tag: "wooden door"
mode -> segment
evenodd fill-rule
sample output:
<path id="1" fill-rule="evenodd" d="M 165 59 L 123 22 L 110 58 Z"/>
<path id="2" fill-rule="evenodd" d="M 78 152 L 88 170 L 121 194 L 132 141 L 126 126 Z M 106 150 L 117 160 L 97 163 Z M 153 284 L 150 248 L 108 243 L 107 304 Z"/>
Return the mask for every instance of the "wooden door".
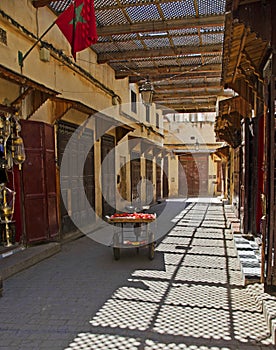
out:
<path id="1" fill-rule="evenodd" d="M 55 146 L 54 127 L 44 124 L 44 153 L 45 175 L 45 183 L 47 206 L 48 227 L 49 233 L 49 238 L 54 237 L 58 232 L 58 219 L 57 196 L 57 176 L 56 167 L 55 150 Z"/>
<path id="2" fill-rule="evenodd" d="M 75 226 L 69 215 L 72 209 L 71 207 L 72 187 L 73 179 L 69 177 L 70 169 L 70 164 L 68 164 L 67 172 L 68 170 L 68 175 L 63 175 L 60 182 L 62 187 L 60 188 L 61 194 L 60 211 L 61 221 L 61 232 L 66 233 L 77 230 Z M 58 125 L 58 158 L 59 165 L 60 167 L 66 147 L 67 143 L 72 135 L 76 130 L 77 126 L 72 124 L 61 121 Z M 76 162 L 76 152 L 74 152 L 69 159 L 73 162 L 72 163 Z M 69 214 L 68 212 L 67 208 L 69 208 Z"/>
<path id="3" fill-rule="evenodd" d="M 82 190 L 83 188 L 87 199 L 91 207 L 95 208 L 95 189 L 94 166 L 94 149 L 93 145 L 87 153 L 87 145 L 93 144 L 93 140 L 94 134 L 93 130 L 86 129 L 82 131 L 81 138 L 76 138 L 75 142 L 70 149 L 71 154 L 68 158 L 67 171 L 61 179 L 61 191 L 62 195 L 61 204 L 61 230 L 63 234 L 74 231 L 79 228 L 75 226 L 74 221 L 84 227 L 92 223 L 95 219 L 95 215 L 91 216 L 91 208 L 87 206 Z M 78 127 L 77 125 L 61 121 L 58 126 L 58 156 L 59 164 L 61 165 L 63 155 L 69 140 L 76 131 Z M 82 176 L 77 176 L 72 169 L 75 167 L 82 167 L 83 169 Z"/>
<path id="4" fill-rule="evenodd" d="M 193 197 L 201 195 L 203 196 L 208 194 L 208 155 L 186 155 L 180 156 L 179 179 L 179 195 L 186 195 L 189 197 Z"/>
<path id="5" fill-rule="evenodd" d="M 152 160 L 148 159 L 146 159 L 146 180 L 147 178 L 146 187 L 146 205 L 150 205 L 153 201 L 153 164 Z"/>
<path id="6" fill-rule="evenodd" d="M 103 218 L 108 215 L 109 216 L 113 214 L 116 210 L 115 184 L 115 137 L 106 134 L 102 136 L 101 141 L 101 170 L 102 190 L 101 188 L 102 194 L 102 214 Z M 108 160 L 103 161 L 107 156 Z M 113 151 L 114 153 L 109 153 Z"/>
<path id="7" fill-rule="evenodd" d="M 242 170 L 242 156 L 241 158 L 242 151 L 240 147 L 234 149 L 234 163 L 233 184 L 233 199 L 232 201 L 235 207 L 238 211 L 238 217 L 240 217 L 239 208 L 240 208 L 240 204 L 244 202 L 244 195 L 243 186 L 241 186 L 242 178 L 241 174 Z"/>
<path id="8" fill-rule="evenodd" d="M 128 200 L 127 187 L 127 170 L 126 157 L 124 156 L 120 156 L 120 164 L 119 177 L 117 180 L 117 185 L 119 185 L 118 189 L 120 194 L 121 198 L 125 200 Z"/>
<path id="9" fill-rule="evenodd" d="M 165 157 L 163 161 L 163 180 L 163 197 L 166 198 L 169 196 L 169 192 L 168 177 L 168 157 Z"/>
<path id="10" fill-rule="evenodd" d="M 59 230 L 58 225 L 58 217 L 56 183 L 55 148 L 54 135 L 54 127 L 40 122 L 29 121 L 23 120 L 21 123 L 22 127 L 21 134 L 23 138 L 26 152 L 26 160 L 22 168 L 23 195 L 26 238 L 27 243 L 31 243 L 50 240 L 57 235 Z"/>
<path id="11" fill-rule="evenodd" d="M 162 172 L 161 163 L 161 158 L 157 158 L 156 167 L 156 200 L 161 199 L 162 195 L 161 190 L 161 176 Z"/>
<path id="12" fill-rule="evenodd" d="M 139 196 L 138 191 L 138 183 L 140 182 L 141 178 L 141 170 L 140 159 L 140 155 L 133 152 L 132 151 L 131 160 L 131 196 L 132 200 L 136 200 Z"/>

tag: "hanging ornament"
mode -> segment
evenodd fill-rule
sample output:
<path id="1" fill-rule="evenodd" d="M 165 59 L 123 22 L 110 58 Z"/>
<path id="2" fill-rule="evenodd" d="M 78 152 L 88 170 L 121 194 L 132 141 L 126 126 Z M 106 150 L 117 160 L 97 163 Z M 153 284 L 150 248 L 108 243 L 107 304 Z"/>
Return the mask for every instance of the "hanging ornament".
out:
<path id="1" fill-rule="evenodd" d="M 18 121 L 18 120 L 15 119 L 14 122 L 14 131 L 11 136 L 11 147 L 13 162 L 18 165 L 19 165 L 19 169 L 21 169 L 21 166 L 24 162 L 26 158 L 23 140 L 19 133 L 21 131 L 21 127 Z"/>

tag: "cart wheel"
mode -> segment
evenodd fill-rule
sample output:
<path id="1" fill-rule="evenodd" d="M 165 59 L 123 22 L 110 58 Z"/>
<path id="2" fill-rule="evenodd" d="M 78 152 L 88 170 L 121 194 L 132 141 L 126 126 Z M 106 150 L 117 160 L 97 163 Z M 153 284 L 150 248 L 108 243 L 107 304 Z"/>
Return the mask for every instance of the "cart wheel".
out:
<path id="1" fill-rule="evenodd" d="M 154 234 L 151 232 L 149 236 L 149 240 L 150 242 L 148 246 L 148 256 L 150 260 L 153 260 L 154 259 L 155 249 Z"/>
<path id="2" fill-rule="evenodd" d="M 115 260 L 119 260 L 120 258 L 120 248 L 114 247 L 113 249 L 113 253 Z"/>

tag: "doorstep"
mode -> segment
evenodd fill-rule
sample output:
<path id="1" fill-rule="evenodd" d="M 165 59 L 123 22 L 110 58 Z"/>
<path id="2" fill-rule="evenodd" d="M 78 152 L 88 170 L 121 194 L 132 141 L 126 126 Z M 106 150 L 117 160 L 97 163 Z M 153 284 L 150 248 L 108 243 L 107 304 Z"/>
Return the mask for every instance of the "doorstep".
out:
<path id="1" fill-rule="evenodd" d="M 266 320 L 267 325 L 271 335 L 273 345 L 276 345 L 276 297 L 264 292 L 264 285 L 259 283 L 255 283 L 257 284 L 252 284 L 247 286 L 246 289 L 249 294 L 254 297 L 262 312 Z"/>
<path id="2" fill-rule="evenodd" d="M 0 297 L 2 296 L 3 288 L 3 281 L 17 273 L 22 271 L 38 263 L 43 260 L 48 258 L 60 252 L 63 244 L 65 244 L 75 240 L 81 238 L 84 234 L 79 231 L 74 231 L 64 235 L 59 242 L 55 242 L 43 243 L 28 247 L 19 244 L 12 247 L 7 248 L 3 247 L 0 250 Z"/>
<path id="3" fill-rule="evenodd" d="M 26 248 L 22 246 L 15 252 L 11 253 L 12 252 L 7 252 L 0 260 L 0 275 L 2 280 L 4 280 L 19 272 L 24 270 L 41 261 L 61 251 L 61 244 L 56 242 L 51 242 L 49 243 L 43 244 Z"/>
<path id="4" fill-rule="evenodd" d="M 245 238 L 240 234 L 234 234 L 233 236 L 234 244 L 237 255 L 239 261 L 243 279 L 243 286 L 261 281 L 261 263 L 260 252 L 258 244 L 254 241 L 249 240 Z"/>

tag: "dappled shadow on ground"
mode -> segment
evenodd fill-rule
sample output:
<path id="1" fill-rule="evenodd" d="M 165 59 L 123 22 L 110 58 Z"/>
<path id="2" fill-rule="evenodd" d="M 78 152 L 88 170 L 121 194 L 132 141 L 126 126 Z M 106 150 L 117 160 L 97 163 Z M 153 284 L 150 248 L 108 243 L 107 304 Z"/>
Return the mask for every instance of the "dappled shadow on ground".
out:
<path id="1" fill-rule="evenodd" d="M 123 286 L 117 289 L 113 294 L 93 316 L 90 321 L 91 331 L 81 333 L 68 345 L 67 350 L 91 349 L 154 350 L 169 349 L 178 350 L 182 349 L 193 350 L 218 350 L 257 349 L 272 348 L 264 317 L 253 299 L 242 286 L 242 279 L 230 232 L 226 229 L 223 207 L 217 204 L 210 204 L 192 203 L 176 217 L 175 226 L 156 248 L 157 254 L 163 258 L 163 267 L 159 269 L 147 269 L 135 270 Z"/>

